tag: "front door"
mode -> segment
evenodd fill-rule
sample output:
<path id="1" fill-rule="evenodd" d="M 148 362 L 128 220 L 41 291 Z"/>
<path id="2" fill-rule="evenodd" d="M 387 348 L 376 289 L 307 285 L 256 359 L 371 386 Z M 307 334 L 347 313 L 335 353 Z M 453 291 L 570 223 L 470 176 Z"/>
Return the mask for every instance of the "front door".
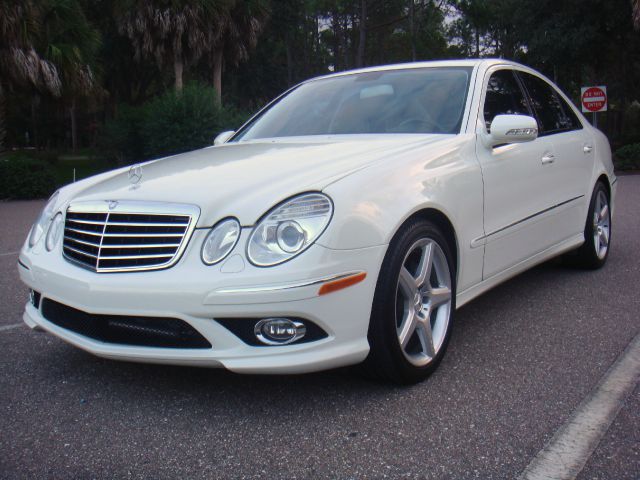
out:
<path id="1" fill-rule="evenodd" d="M 478 134 L 476 150 L 481 165 L 484 184 L 484 221 L 485 235 L 475 243 L 484 244 L 485 252 L 483 279 L 487 279 L 519 263 L 553 245 L 557 240 L 556 236 L 546 231 L 545 214 L 554 204 L 554 200 L 549 194 L 549 169 L 545 168 L 556 155 L 554 145 L 549 137 L 542 136 L 531 142 L 496 146 L 487 148 Z M 484 127 L 488 132 L 492 119 L 498 114 L 517 114 L 534 116 L 525 93 L 512 68 L 497 67 L 488 71 L 485 80 L 484 97 L 481 101 Z"/>

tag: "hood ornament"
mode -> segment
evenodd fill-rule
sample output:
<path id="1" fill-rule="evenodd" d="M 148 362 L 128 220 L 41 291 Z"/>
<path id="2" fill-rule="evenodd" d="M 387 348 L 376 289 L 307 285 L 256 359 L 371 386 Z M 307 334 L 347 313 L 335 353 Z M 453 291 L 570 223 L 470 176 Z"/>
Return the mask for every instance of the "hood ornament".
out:
<path id="1" fill-rule="evenodd" d="M 142 177 L 142 169 L 140 164 L 136 164 L 131 166 L 128 173 L 128 177 L 131 184 L 131 189 L 138 188 Z"/>
<path id="2" fill-rule="evenodd" d="M 109 200 L 108 203 L 108 209 L 110 210 L 114 210 L 118 205 L 118 201 L 116 200 Z"/>

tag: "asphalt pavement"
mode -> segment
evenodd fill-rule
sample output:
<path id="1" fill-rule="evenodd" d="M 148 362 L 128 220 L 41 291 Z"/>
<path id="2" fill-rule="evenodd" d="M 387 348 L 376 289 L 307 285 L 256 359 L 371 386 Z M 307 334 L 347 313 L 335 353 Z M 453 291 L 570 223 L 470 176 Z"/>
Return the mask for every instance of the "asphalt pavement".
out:
<path id="1" fill-rule="evenodd" d="M 16 268 L 17 252 L 44 202 L 0 202 L 0 474 L 0 478 L 337 478 L 452 478 L 515 479 L 579 406 L 640 330 L 640 176 L 621 176 L 619 183 L 610 257 L 606 266 L 597 272 L 567 269 L 554 260 L 512 279 L 459 310 L 449 351 L 435 374 L 425 383 L 403 388 L 373 383 L 344 370 L 297 376 L 243 376 L 217 370 L 123 363 L 96 358 L 46 333 L 32 332 L 20 322 L 28 291 L 19 282 Z M 635 388 L 577 478 L 581 479 L 640 479 L 640 387 Z"/>

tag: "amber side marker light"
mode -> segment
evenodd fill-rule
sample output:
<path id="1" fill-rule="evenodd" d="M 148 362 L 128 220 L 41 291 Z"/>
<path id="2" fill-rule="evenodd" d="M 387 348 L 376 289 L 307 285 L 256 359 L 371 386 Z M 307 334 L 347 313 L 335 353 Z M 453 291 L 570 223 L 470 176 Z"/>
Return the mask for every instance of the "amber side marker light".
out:
<path id="1" fill-rule="evenodd" d="M 319 290 L 318 295 L 324 295 L 330 293 L 349 287 L 358 283 L 362 281 L 366 278 L 366 272 L 362 272 L 360 273 L 354 274 L 340 279 L 328 282 L 322 285 Z"/>

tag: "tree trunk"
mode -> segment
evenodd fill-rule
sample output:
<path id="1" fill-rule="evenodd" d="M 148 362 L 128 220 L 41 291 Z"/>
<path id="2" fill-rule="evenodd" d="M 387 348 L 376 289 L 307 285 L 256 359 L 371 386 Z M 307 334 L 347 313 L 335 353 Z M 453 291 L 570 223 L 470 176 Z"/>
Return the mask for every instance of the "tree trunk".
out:
<path id="1" fill-rule="evenodd" d="M 40 98 L 38 94 L 34 93 L 31 98 L 31 130 L 31 142 L 33 146 L 37 149 L 39 145 L 38 125 L 37 120 L 37 108 L 40 102 Z"/>
<path id="2" fill-rule="evenodd" d="M 174 59 L 175 88 L 176 92 L 181 92 L 183 88 L 183 68 L 184 68 L 182 56 L 178 53 L 176 53 Z"/>
<path id="3" fill-rule="evenodd" d="M 287 31 L 285 38 L 285 46 L 287 66 L 287 78 L 288 86 L 291 86 L 293 83 L 293 64 L 291 48 L 290 41 L 290 35 Z"/>
<path id="4" fill-rule="evenodd" d="M 410 35 L 411 49 L 412 61 L 416 62 L 416 53 L 415 30 L 415 5 L 414 0 L 410 0 L 409 9 L 409 23 Z"/>
<path id="5" fill-rule="evenodd" d="M 72 149 L 73 152 L 76 152 L 77 148 L 77 133 L 76 110 L 76 101 L 75 96 L 72 100 L 71 105 L 69 110 L 70 112 L 71 139 Z"/>
<path id="6" fill-rule="evenodd" d="M 223 47 L 221 44 L 213 53 L 213 85 L 216 93 L 216 97 L 218 105 L 222 105 L 222 73 L 224 57 L 223 56 Z"/>
<path id="7" fill-rule="evenodd" d="M 332 15 L 332 27 L 334 32 L 333 39 L 333 45 L 334 67 L 334 71 L 340 71 L 340 27 L 338 19 L 337 12 L 333 10 Z"/>
<path id="8" fill-rule="evenodd" d="M 1 83 L 0 85 L 0 152 L 4 151 L 6 147 L 5 142 L 6 135 L 5 120 L 6 109 L 5 108 L 5 100 L 4 93 Z"/>
<path id="9" fill-rule="evenodd" d="M 360 13 L 359 38 L 358 48 L 357 52 L 356 61 L 356 67 L 359 68 L 364 65 L 364 59 L 366 36 L 366 28 L 367 6 L 367 0 L 361 0 Z"/>

